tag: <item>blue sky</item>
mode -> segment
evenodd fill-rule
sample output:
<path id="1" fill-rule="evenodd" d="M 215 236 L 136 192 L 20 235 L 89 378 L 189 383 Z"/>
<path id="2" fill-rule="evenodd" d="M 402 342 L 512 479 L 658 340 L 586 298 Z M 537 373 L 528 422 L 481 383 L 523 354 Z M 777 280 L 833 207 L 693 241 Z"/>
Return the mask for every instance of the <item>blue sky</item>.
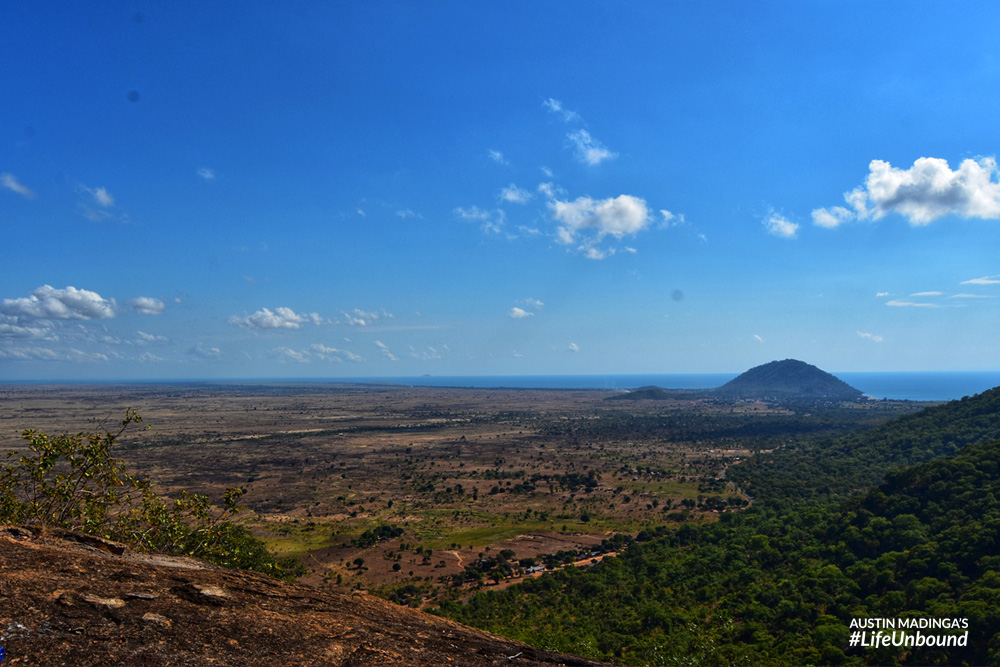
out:
<path id="1" fill-rule="evenodd" d="M 831 371 L 1000 370 L 1000 187 L 996 162 L 1000 108 L 1000 8 L 995 3 L 869 2 L 363 2 L 180 2 L 6 3 L 0 6 L 0 59 L 4 64 L 0 120 L 0 378 L 12 380 L 738 372 L 773 359 L 798 358 Z"/>

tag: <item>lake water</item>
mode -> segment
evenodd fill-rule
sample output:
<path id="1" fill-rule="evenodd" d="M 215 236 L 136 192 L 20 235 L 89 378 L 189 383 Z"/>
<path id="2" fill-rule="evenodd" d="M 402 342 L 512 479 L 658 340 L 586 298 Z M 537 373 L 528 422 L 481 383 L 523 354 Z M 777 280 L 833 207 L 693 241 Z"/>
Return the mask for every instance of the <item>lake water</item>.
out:
<path id="1" fill-rule="evenodd" d="M 564 375 L 446 376 L 356 378 L 351 381 L 379 384 L 468 387 L 606 389 L 631 389 L 649 385 L 672 389 L 705 389 L 718 387 L 736 377 L 738 373 L 725 374 Z M 853 372 L 833 373 L 837 377 L 871 397 L 898 400 L 933 401 L 954 400 L 973 395 L 1000 385 L 1000 371 L 969 371 L 965 372 Z"/>

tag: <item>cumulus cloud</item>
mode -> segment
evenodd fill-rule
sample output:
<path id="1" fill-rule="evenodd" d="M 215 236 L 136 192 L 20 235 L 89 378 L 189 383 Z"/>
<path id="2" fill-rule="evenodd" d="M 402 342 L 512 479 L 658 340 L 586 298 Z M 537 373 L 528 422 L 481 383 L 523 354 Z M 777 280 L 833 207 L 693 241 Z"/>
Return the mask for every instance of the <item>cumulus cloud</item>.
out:
<path id="1" fill-rule="evenodd" d="M 520 204 L 525 204 L 531 199 L 533 195 L 530 191 L 520 188 L 513 183 L 501 190 L 501 198 L 505 201 Z"/>
<path id="2" fill-rule="evenodd" d="M 576 353 L 580 351 L 580 347 L 575 343 L 571 342 L 568 347 L 567 351 Z"/>
<path id="3" fill-rule="evenodd" d="M 601 259 L 615 251 L 596 247 L 607 235 L 620 239 L 627 235 L 633 235 L 649 226 L 651 219 L 650 213 L 645 200 L 629 195 L 621 195 L 614 198 L 595 200 L 589 197 L 580 197 L 573 201 L 551 200 L 548 204 L 552 216 L 559 224 L 556 233 L 557 240 L 564 245 L 580 243 L 578 249 L 591 259 Z"/>
<path id="4" fill-rule="evenodd" d="M 580 162 L 592 166 L 599 165 L 602 161 L 615 158 L 618 154 L 608 149 L 600 142 L 595 139 L 584 128 L 567 134 L 567 138 L 571 141 L 575 148 L 575 155 Z"/>
<path id="5" fill-rule="evenodd" d="M 391 361 L 398 361 L 398 357 L 393 354 L 385 344 L 378 340 L 373 343 L 380 351 L 383 356 Z"/>
<path id="6" fill-rule="evenodd" d="M 518 307 L 512 307 L 508 313 L 508 316 L 513 319 L 522 319 L 534 316 L 534 312 L 530 312 Z"/>
<path id="7" fill-rule="evenodd" d="M 788 220 L 783 216 L 772 211 L 763 221 L 763 225 L 768 233 L 781 238 L 791 239 L 796 237 L 797 232 L 799 225 Z"/>
<path id="8" fill-rule="evenodd" d="M 491 159 L 499 164 L 505 165 L 509 164 L 505 158 L 502 152 L 494 150 L 490 150 L 488 154 Z"/>
<path id="9" fill-rule="evenodd" d="M 113 299 L 105 299 L 95 292 L 69 286 L 64 289 L 56 289 L 49 285 L 44 285 L 32 291 L 29 297 L 6 299 L 0 304 L 0 313 L 16 318 L 19 322 L 43 319 L 55 319 L 59 320 L 76 319 L 82 320 L 111 318 L 115 316 L 116 305 Z"/>
<path id="10" fill-rule="evenodd" d="M 0 175 L 0 186 L 18 194 L 28 199 L 33 199 L 35 195 L 33 191 L 21 184 L 13 174 L 5 172 Z"/>
<path id="11" fill-rule="evenodd" d="M 165 304 L 162 300 L 150 297 L 140 297 L 129 300 L 127 303 L 136 313 L 151 315 L 158 315 L 163 313 L 165 309 Z"/>
<path id="12" fill-rule="evenodd" d="M 876 343 L 880 343 L 883 341 L 883 337 L 880 335 L 874 334 L 867 332 L 857 331 L 857 335 L 862 338 L 870 340 Z"/>
<path id="13" fill-rule="evenodd" d="M 285 307 L 278 307 L 273 312 L 266 307 L 250 315 L 238 316 L 234 315 L 229 318 L 229 323 L 252 330 L 279 329 L 299 329 L 303 323 L 310 322 L 320 324 L 323 320 L 317 313 L 297 314 L 292 309 Z"/>
<path id="14" fill-rule="evenodd" d="M 544 303 L 538 299 L 530 298 L 520 300 L 520 302 L 529 306 L 537 310 L 544 308 Z"/>
<path id="15" fill-rule="evenodd" d="M 851 220 L 877 220 L 890 213 L 897 213 L 905 217 L 912 226 L 922 226 L 947 215 L 955 215 L 966 218 L 1000 219 L 1000 185 L 996 160 L 991 157 L 964 160 L 954 172 L 945 159 L 924 157 L 916 160 L 910 169 L 893 168 L 888 161 L 874 160 L 869 165 L 869 174 L 864 185 L 844 194 L 848 208 L 838 206 L 813 210 L 813 223 L 831 229 Z"/>
<path id="16" fill-rule="evenodd" d="M 197 171 L 197 175 L 204 180 L 208 181 L 212 181 L 216 179 L 216 174 L 214 170 L 210 168 L 206 167 L 200 167 Z"/>

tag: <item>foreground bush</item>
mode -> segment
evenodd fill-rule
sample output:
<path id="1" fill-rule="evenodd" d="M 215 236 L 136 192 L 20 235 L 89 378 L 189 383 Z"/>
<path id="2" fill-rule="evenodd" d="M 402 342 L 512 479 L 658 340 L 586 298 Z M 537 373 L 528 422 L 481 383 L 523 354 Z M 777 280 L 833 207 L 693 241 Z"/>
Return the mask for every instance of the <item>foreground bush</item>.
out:
<path id="1" fill-rule="evenodd" d="M 111 451 L 117 440 L 127 429 L 143 421 L 136 411 L 129 409 L 117 432 L 47 435 L 34 430 L 23 431 L 23 437 L 29 444 L 29 454 L 7 453 L 7 462 L 0 470 L 0 522 L 65 528 L 124 543 L 135 550 L 190 555 L 229 567 L 254 570 L 285 579 L 304 573 L 304 567 L 293 559 L 276 559 L 249 530 L 228 520 L 241 509 L 237 504 L 246 489 L 229 487 L 223 494 L 223 510 L 214 509 L 205 495 L 184 492 L 173 498 L 164 498 L 157 494 L 148 480 L 137 478 L 129 473 L 124 462 L 113 457 Z"/>

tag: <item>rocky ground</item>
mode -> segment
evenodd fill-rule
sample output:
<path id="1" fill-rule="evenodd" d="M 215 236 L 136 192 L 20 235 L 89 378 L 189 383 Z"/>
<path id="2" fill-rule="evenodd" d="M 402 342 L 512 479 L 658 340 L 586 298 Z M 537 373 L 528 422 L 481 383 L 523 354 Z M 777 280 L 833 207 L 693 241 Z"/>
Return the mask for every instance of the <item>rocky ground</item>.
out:
<path id="1" fill-rule="evenodd" d="M 124 665 L 165 667 L 179 665 L 595 665 L 584 659 L 541 650 L 363 594 L 340 594 L 277 581 L 255 573 L 227 570 L 193 559 L 132 553 L 120 545 L 73 533 L 0 526 L 0 647 L 5 651 L 4 665 Z"/>

